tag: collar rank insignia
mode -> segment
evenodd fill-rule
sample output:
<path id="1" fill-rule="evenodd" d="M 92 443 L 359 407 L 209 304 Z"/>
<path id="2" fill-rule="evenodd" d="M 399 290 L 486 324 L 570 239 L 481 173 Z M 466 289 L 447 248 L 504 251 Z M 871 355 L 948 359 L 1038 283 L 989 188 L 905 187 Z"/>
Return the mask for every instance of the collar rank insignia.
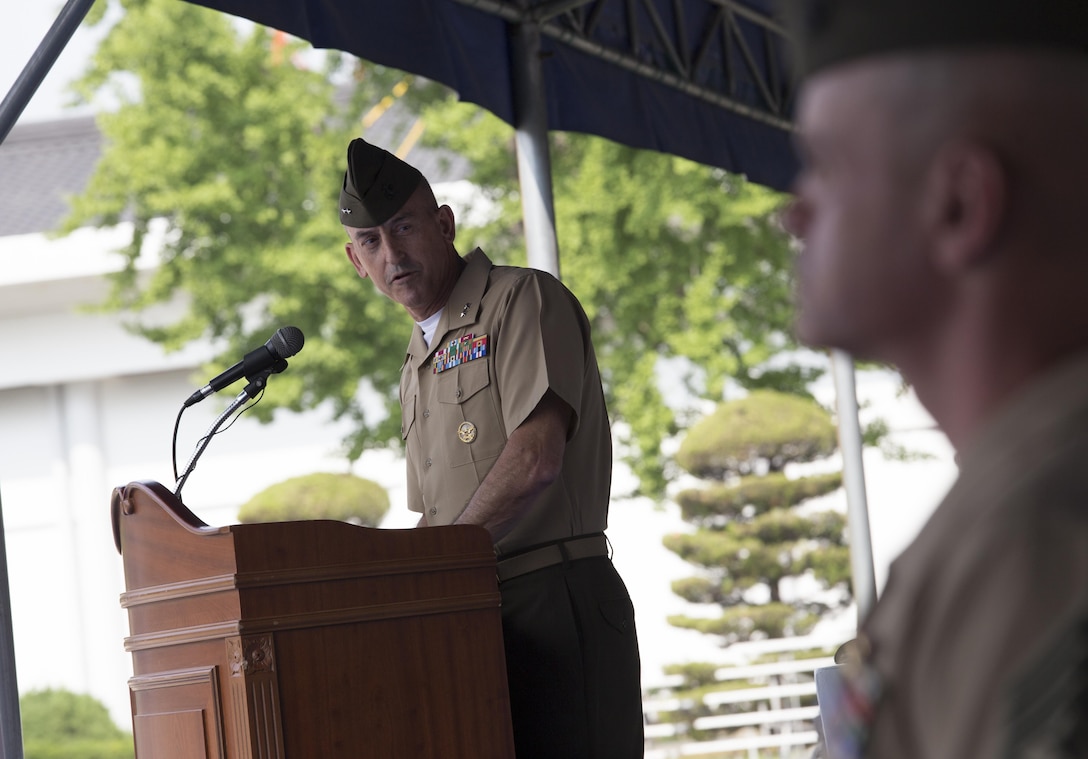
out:
<path id="1" fill-rule="evenodd" d="M 470 333 L 458 338 L 454 338 L 444 347 L 436 351 L 432 362 L 434 374 L 438 374 L 462 364 L 488 355 L 488 335 L 475 336 Z"/>

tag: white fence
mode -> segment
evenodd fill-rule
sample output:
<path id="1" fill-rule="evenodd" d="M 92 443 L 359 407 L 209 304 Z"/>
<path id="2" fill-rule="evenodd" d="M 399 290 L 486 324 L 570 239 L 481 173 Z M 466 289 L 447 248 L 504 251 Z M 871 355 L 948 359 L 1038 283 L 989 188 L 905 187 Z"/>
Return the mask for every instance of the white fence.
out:
<path id="1" fill-rule="evenodd" d="M 749 759 L 772 756 L 784 759 L 800 759 L 811 755 L 818 738 L 814 723 L 818 711 L 814 670 L 834 664 L 833 653 L 845 640 L 842 636 L 807 636 L 734 645 L 723 651 L 723 664 L 713 674 L 721 689 L 713 689 L 698 698 L 685 696 L 683 675 L 672 675 L 644 692 L 643 708 L 645 719 L 646 748 L 645 759 L 677 759 L 681 757 L 745 757 Z"/>

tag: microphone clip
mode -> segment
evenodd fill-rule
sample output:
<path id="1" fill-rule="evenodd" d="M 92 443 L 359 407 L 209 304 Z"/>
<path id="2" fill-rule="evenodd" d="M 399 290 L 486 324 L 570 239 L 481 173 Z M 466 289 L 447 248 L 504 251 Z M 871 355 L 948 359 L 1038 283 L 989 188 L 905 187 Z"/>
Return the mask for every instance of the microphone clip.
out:
<path id="1" fill-rule="evenodd" d="M 271 366 L 251 374 L 247 371 L 245 377 L 249 381 L 242 391 L 242 392 L 248 399 L 252 399 L 266 387 L 268 379 L 272 374 L 277 374 L 282 372 L 289 367 L 285 359 L 279 358 Z"/>

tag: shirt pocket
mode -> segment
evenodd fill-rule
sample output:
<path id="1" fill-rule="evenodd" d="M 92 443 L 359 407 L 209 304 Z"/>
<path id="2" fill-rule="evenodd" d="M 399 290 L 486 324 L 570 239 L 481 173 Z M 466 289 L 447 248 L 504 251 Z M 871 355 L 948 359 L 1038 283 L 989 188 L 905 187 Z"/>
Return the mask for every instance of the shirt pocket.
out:
<path id="1" fill-rule="evenodd" d="M 491 386 L 490 365 L 487 360 L 474 360 L 441 374 L 437 393 L 443 420 L 443 434 L 448 436 L 447 448 L 449 465 L 455 467 L 496 457 L 501 451 L 506 441 L 504 429 L 498 411 L 497 399 L 492 398 L 494 390 Z"/>

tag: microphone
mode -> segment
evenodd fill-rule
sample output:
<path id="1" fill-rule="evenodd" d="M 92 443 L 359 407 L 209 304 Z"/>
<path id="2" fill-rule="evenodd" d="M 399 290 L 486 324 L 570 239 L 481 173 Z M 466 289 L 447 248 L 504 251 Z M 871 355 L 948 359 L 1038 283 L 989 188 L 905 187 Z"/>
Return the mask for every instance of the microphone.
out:
<path id="1" fill-rule="evenodd" d="M 242 360 L 214 378 L 210 382 L 187 399 L 182 407 L 186 408 L 202 400 L 209 395 L 222 389 L 244 377 L 252 381 L 255 376 L 268 371 L 280 373 L 286 366 L 286 358 L 293 356 L 303 348 L 304 336 L 301 330 L 293 326 L 287 326 L 277 330 L 264 345 L 247 353 Z"/>

